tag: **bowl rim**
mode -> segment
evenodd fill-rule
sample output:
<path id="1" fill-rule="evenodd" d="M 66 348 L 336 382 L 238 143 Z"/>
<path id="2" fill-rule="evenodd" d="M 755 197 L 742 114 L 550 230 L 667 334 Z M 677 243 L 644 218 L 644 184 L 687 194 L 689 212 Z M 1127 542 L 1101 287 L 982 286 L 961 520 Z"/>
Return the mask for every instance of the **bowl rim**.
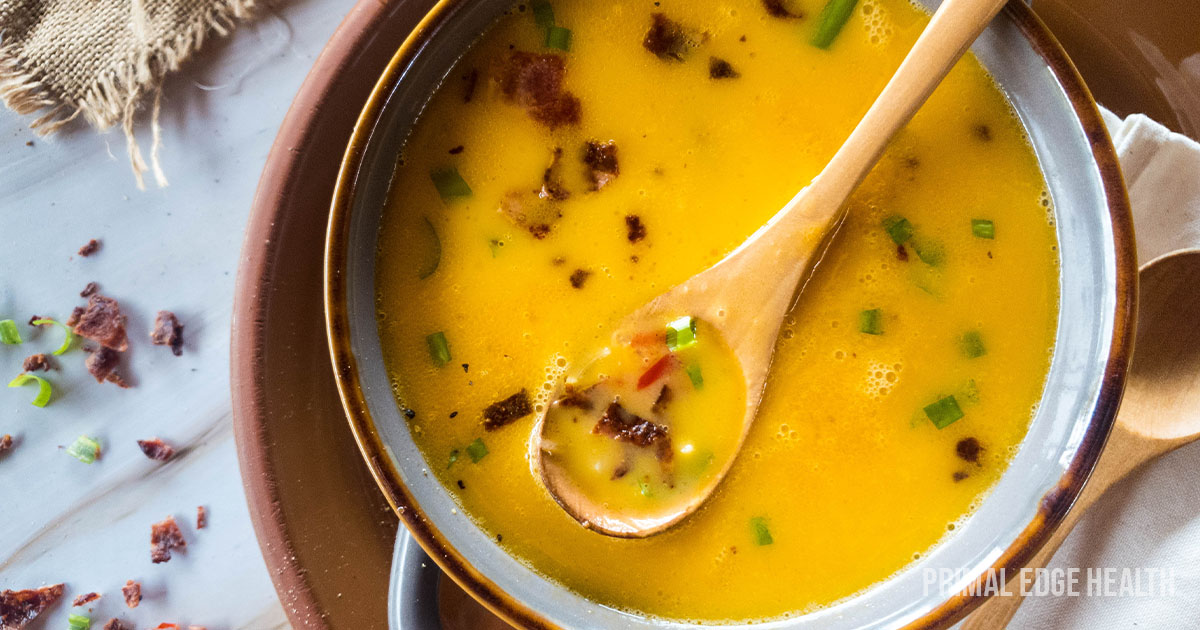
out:
<path id="1" fill-rule="evenodd" d="M 399 47 L 378 80 L 362 110 L 349 139 L 334 190 L 327 229 L 324 268 L 324 305 L 327 337 L 337 389 L 352 432 L 371 473 L 394 511 L 428 555 L 470 595 L 511 625 L 528 630 L 560 630 L 558 626 L 498 587 L 467 560 L 429 519 L 405 485 L 371 419 L 359 381 L 357 363 L 351 349 L 345 275 L 349 221 L 357 179 L 371 133 L 382 116 L 387 98 L 404 75 L 404 71 L 442 24 L 452 18 L 455 8 L 468 0 L 439 0 Z M 1115 297 L 1112 335 L 1095 406 L 1077 451 L 1057 485 L 1043 496 L 1037 512 L 1007 548 L 992 563 L 989 570 L 1011 575 L 1031 560 L 1059 526 L 1081 492 L 1099 458 L 1116 417 L 1132 355 L 1136 313 L 1137 272 L 1132 213 L 1116 152 L 1094 99 L 1061 45 L 1031 8 L 1019 0 L 1009 0 L 1004 10 L 1061 86 L 1088 142 L 1107 201 L 1115 265 Z M 990 596 L 984 584 L 988 570 L 975 581 L 905 627 L 909 630 L 945 629 L 968 614 Z"/>

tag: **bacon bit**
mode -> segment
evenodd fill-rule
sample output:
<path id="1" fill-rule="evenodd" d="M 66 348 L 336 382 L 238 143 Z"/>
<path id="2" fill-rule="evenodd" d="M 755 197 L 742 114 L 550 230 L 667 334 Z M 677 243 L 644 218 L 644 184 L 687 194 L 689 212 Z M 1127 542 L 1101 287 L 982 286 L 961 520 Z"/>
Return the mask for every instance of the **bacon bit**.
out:
<path id="1" fill-rule="evenodd" d="M 801 11 L 790 11 L 785 4 L 785 0 L 763 0 L 763 4 L 768 14 L 773 17 L 783 19 L 800 19 L 806 15 Z"/>
<path id="2" fill-rule="evenodd" d="M 565 189 L 560 180 L 558 167 L 560 162 L 563 151 L 561 147 L 557 147 L 553 150 L 551 161 L 548 167 L 544 170 L 543 177 L 542 186 L 538 192 L 538 197 L 545 200 L 556 201 L 561 201 L 570 197 L 570 192 Z"/>
<path id="3" fill-rule="evenodd" d="M 29 356 L 23 360 L 23 372 L 32 372 L 40 370 L 45 371 L 50 371 L 51 367 L 49 358 L 45 353 L 40 353 Z"/>
<path id="4" fill-rule="evenodd" d="M 93 254 L 100 248 L 101 242 L 96 239 L 92 239 L 78 250 L 78 255 L 82 257 L 87 257 Z"/>
<path id="5" fill-rule="evenodd" d="M 663 60 L 683 61 L 686 54 L 696 44 L 687 34 L 681 24 L 670 19 L 661 13 L 652 13 L 652 23 L 643 40 L 643 45 L 647 50 Z"/>
<path id="6" fill-rule="evenodd" d="M 462 153 L 465 147 L 462 145 L 458 145 L 448 150 L 448 154 L 455 155 Z"/>
<path id="7" fill-rule="evenodd" d="M 60 598 L 64 591 L 64 583 L 33 589 L 15 591 L 7 590 L 0 592 L 0 630 L 19 630 L 24 627 Z"/>
<path id="8" fill-rule="evenodd" d="M 969 477 L 969 473 L 962 471 L 957 471 L 952 474 L 953 479 L 956 483 L 964 480 Z"/>
<path id="9" fill-rule="evenodd" d="M 199 529 L 203 529 L 207 527 L 207 509 L 202 505 L 197 507 L 196 528 Z"/>
<path id="10" fill-rule="evenodd" d="M 582 289 L 586 281 L 591 274 L 591 272 L 583 269 L 576 269 L 569 278 L 571 286 L 576 289 Z"/>
<path id="11" fill-rule="evenodd" d="M 909 256 L 907 251 L 903 244 L 899 244 L 897 247 L 897 256 L 898 260 L 905 262 L 909 261 Z"/>
<path id="12" fill-rule="evenodd" d="M 498 209 L 500 213 L 516 225 L 526 229 L 538 240 L 544 239 L 552 229 L 550 225 L 562 217 L 557 205 L 540 199 L 531 199 L 528 193 L 517 191 L 511 191 L 502 198 Z"/>
<path id="13" fill-rule="evenodd" d="M 986 142 L 992 140 L 992 134 L 989 126 L 979 122 L 972 127 L 972 131 L 975 137 L 980 140 Z"/>
<path id="14" fill-rule="evenodd" d="M 183 345 L 183 327 L 172 312 L 163 310 L 158 312 L 156 316 L 154 330 L 149 334 L 153 345 L 168 345 L 175 356 L 181 356 Z"/>
<path id="15" fill-rule="evenodd" d="M 956 454 L 963 460 L 972 463 L 978 463 L 980 454 L 984 449 L 977 439 L 973 437 L 967 437 L 957 442 L 956 447 Z"/>
<path id="16" fill-rule="evenodd" d="M 138 607 L 142 598 L 140 583 L 131 580 L 127 580 L 126 584 L 122 587 L 122 591 L 127 607 L 132 609 Z"/>
<path id="17" fill-rule="evenodd" d="M 610 403 L 602 417 L 592 429 L 592 433 L 606 436 L 641 447 L 657 446 L 656 456 L 664 463 L 669 463 L 673 456 L 668 428 L 630 413 L 617 402 Z"/>
<path id="18" fill-rule="evenodd" d="M 172 550 L 186 548 L 186 543 L 180 530 L 173 516 L 169 516 L 162 521 L 152 525 L 151 540 L 151 558 L 153 563 L 161 563 L 169 561 L 172 556 Z"/>
<path id="19" fill-rule="evenodd" d="M 28 326 L 38 326 L 40 325 L 35 323 L 35 322 L 42 319 L 46 319 L 42 316 L 38 315 L 32 315 L 28 321 Z"/>
<path id="20" fill-rule="evenodd" d="M 673 393 L 669 386 L 664 384 L 651 408 L 652 413 L 661 415 L 673 399 Z"/>
<path id="21" fill-rule="evenodd" d="M 78 317 L 76 323 L 69 323 L 76 334 L 101 344 L 106 347 L 121 352 L 128 350 L 128 342 L 125 328 L 126 317 L 122 314 L 117 300 L 93 293 L 88 299 L 88 306 L 81 311 L 77 309 Z M 76 319 L 74 312 L 71 319 Z"/>
<path id="22" fill-rule="evenodd" d="M 564 387 L 564 394 L 555 403 L 564 407 L 572 407 L 587 411 L 593 409 L 594 405 L 592 401 L 586 395 L 588 390 L 581 391 L 569 384 Z"/>
<path id="23" fill-rule="evenodd" d="M 103 346 L 92 351 L 85 361 L 85 365 L 89 373 L 100 383 L 110 381 L 124 388 L 129 386 L 114 372 L 120 362 L 120 354 L 112 349 Z"/>
<path id="24" fill-rule="evenodd" d="M 574 125 L 579 123 L 581 116 L 581 106 L 578 97 L 562 89 L 563 78 L 565 74 L 565 60 L 561 55 L 539 54 L 520 51 L 510 53 L 500 73 L 499 80 L 501 91 L 508 100 L 526 108 L 532 118 L 552 129 L 565 125 Z"/>
<path id="25" fill-rule="evenodd" d="M 0 436 L 0 454 L 1 454 L 13 448 L 14 441 L 10 434 L 5 434 L 2 436 Z"/>
<path id="26" fill-rule="evenodd" d="M 84 298 L 88 298 L 92 295 L 97 293 L 99 289 L 98 283 L 94 282 L 88 282 L 80 293 L 80 297 Z"/>
<path id="27" fill-rule="evenodd" d="M 95 592 L 91 592 L 79 596 L 74 600 L 72 606 L 77 607 L 83 606 L 100 598 L 100 594 Z"/>
<path id="28" fill-rule="evenodd" d="M 710 78 L 715 80 L 739 78 L 741 75 L 728 61 L 716 57 L 710 57 L 709 62 L 709 74 Z"/>
<path id="29" fill-rule="evenodd" d="M 590 189 L 594 191 L 600 190 L 615 179 L 620 172 L 617 154 L 617 146 L 613 140 L 603 143 L 588 140 L 585 145 L 583 161 L 587 169 L 587 174 L 591 184 Z"/>
<path id="30" fill-rule="evenodd" d="M 489 431 L 497 429 L 532 413 L 533 407 L 526 389 L 523 389 L 503 400 L 493 403 L 486 408 L 483 413 L 484 418 L 483 423 L 484 428 Z"/>
<path id="31" fill-rule="evenodd" d="M 116 618 L 112 618 L 103 626 L 103 630 L 128 630 L 128 626 L 120 620 Z"/>
<path id="32" fill-rule="evenodd" d="M 85 311 L 84 307 L 75 307 L 65 323 L 69 327 L 73 328 L 80 320 Z"/>
<path id="33" fill-rule="evenodd" d="M 627 231 L 627 238 L 630 243 L 636 243 L 642 240 L 646 237 L 647 231 L 645 226 L 638 215 L 626 215 L 625 220 Z"/>
<path id="34" fill-rule="evenodd" d="M 147 440 L 137 440 L 137 443 L 145 456 L 151 459 L 164 462 L 170 460 L 175 454 L 175 449 L 159 438 L 155 437 Z"/>
<path id="35" fill-rule="evenodd" d="M 667 371 L 675 365 L 676 361 L 673 355 L 668 354 L 662 357 L 641 375 L 638 379 L 636 389 L 640 391 L 649 386 L 665 375 Z"/>

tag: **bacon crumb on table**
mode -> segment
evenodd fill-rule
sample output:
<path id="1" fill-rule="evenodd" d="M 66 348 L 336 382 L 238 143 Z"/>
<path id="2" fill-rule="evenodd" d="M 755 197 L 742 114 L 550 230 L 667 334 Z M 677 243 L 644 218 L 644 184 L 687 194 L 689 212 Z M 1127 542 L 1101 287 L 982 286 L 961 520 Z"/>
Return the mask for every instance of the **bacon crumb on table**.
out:
<path id="1" fill-rule="evenodd" d="M 172 311 L 158 311 L 155 321 L 155 326 L 150 335 L 153 344 L 169 346 L 174 356 L 181 356 L 183 345 L 183 327 Z"/>
<path id="2" fill-rule="evenodd" d="M 38 353 L 25 358 L 23 364 L 23 372 L 32 372 L 40 370 L 45 371 L 49 371 L 51 367 L 50 361 L 46 354 L 42 353 Z"/>
<path id="3" fill-rule="evenodd" d="M 88 282 L 84 289 L 79 293 L 80 297 L 87 298 L 94 294 L 98 292 L 99 288 L 98 283 L 94 282 Z"/>
<path id="4" fill-rule="evenodd" d="M 122 587 L 122 591 L 127 607 L 132 608 L 137 608 L 140 603 L 142 596 L 140 583 L 131 580 L 127 580 L 126 584 Z"/>
<path id="5" fill-rule="evenodd" d="M 1 454 L 13 448 L 14 441 L 10 434 L 5 434 L 2 436 L 0 436 L 0 454 Z"/>
<path id="6" fill-rule="evenodd" d="M 196 529 L 202 529 L 206 528 L 207 524 L 207 512 L 205 507 L 203 505 L 197 506 Z"/>
<path id="7" fill-rule="evenodd" d="M 82 257 L 87 257 L 96 252 L 100 248 L 101 242 L 97 239 L 92 239 L 78 250 L 78 255 Z"/>
<path id="8" fill-rule="evenodd" d="M 120 620 L 116 618 L 112 618 L 103 626 L 103 630 L 128 630 L 128 626 Z"/>
<path id="9" fill-rule="evenodd" d="M 102 346 L 91 351 L 84 363 L 89 373 L 100 383 L 107 381 L 112 382 L 123 388 L 129 388 L 128 384 L 115 372 L 120 360 L 120 353 L 107 347 Z"/>
<path id="10" fill-rule="evenodd" d="M 151 561 L 156 564 L 169 561 L 172 556 L 172 550 L 186 548 L 186 542 L 173 516 L 168 516 L 165 520 L 152 524 L 151 541 Z"/>
<path id="11" fill-rule="evenodd" d="M 144 454 L 150 459 L 160 461 L 168 461 L 175 455 L 175 449 L 159 438 L 155 437 L 147 440 L 137 440 L 137 443 Z"/>
<path id="12" fill-rule="evenodd" d="M 7 590 L 0 592 L 0 630 L 20 630 L 58 600 L 64 593 L 64 584 L 60 583 L 55 585 L 17 591 Z"/>
<path id="13" fill-rule="evenodd" d="M 76 334 L 101 344 L 103 346 L 122 353 L 128 349 L 128 341 L 125 326 L 127 318 L 121 311 L 118 301 L 96 293 L 89 296 L 87 306 L 81 309 L 76 308 L 68 322 Z"/>
<path id="14" fill-rule="evenodd" d="M 100 598 L 100 594 L 93 592 L 92 592 L 76 597 L 72 604 L 72 607 L 79 607 L 92 602 Z"/>

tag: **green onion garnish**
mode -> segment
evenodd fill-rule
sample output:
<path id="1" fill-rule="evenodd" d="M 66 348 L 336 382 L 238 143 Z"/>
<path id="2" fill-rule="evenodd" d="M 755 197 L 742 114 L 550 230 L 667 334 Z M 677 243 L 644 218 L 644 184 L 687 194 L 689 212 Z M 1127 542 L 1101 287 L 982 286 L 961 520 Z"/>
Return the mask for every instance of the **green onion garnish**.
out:
<path id="1" fill-rule="evenodd" d="M 926 415 L 939 430 L 948 426 L 963 417 L 963 413 L 954 396 L 951 395 L 941 399 L 934 403 L 923 408 Z"/>
<path id="2" fill-rule="evenodd" d="M 439 267 L 442 252 L 441 243 L 437 233 L 432 223 L 427 217 L 423 217 L 423 223 L 425 227 L 426 241 L 429 245 L 423 262 L 418 270 L 419 279 L 425 279 L 432 275 Z"/>
<path id="3" fill-rule="evenodd" d="M 567 28 L 558 26 L 550 26 L 547 30 L 545 42 L 546 47 L 569 52 L 572 35 L 571 30 Z"/>
<path id="4" fill-rule="evenodd" d="M 86 616 L 73 613 L 68 616 L 69 630 L 90 630 L 90 618 Z"/>
<path id="5" fill-rule="evenodd" d="M 923 239 L 913 240 L 912 245 L 918 256 L 925 264 L 932 266 L 938 266 L 944 261 L 945 255 L 945 250 L 943 245 L 939 242 L 935 240 Z"/>
<path id="6" fill-rule="evenodd" d="M 639 491 L 642 496 L 648 498 L 652 496 L 652 491 L 650 485 L 646 481 L 642 480 L 638 480 Z"/>
<path id="7" fill-rule="evenodd" d="M 882 225 L 883 228 L 897 245 L 901 245 L 908 241 L 913 235 L 913 228 L 911 223 L 905 218 L 897 215 L 893 215 L 883 220 Z"/>
<path id="8" fill-rule="evenodd" d="M 982 341 L 981 335 L 979 331 L 968 331 L 961 336 L 960 341 L 960 346 L 964 355 L 969 358 L 978 358 L 988 353 Z"/>
<path id="9" fill-rule="evenodd" d="M 61 355 L 69 349 L 74 338 L 74 334 L 71 328 L 62 323 L 50 318 L 40 319 L 34 320 L 30 323 L 38 326 L 51 324 L 56 325 L 62 328 L 65 334 L 64 342 L 52 354 L 57 355 Z"/>
<path id="10" fill-rule="evenodd" d="M 92 464 L 100 454 L 100 444 L 95 440 L 87 436 L 80 435 L 73 444 L 66 449 L 67 453 L 85 464 Z"/>
<path id="11" fill-rule="evenodd" d="M 817 30 L 810 41 L 812 45 L 822 49 L 828 49 L 851 16 L 857 0 L 829 0 L 819 15 L 819 24 Z"/>
<path id="12" fill-rule="evenodd" d="M 768 527 L 765 517 L 754 517 L 750 519 L 750 523 L 755 543 L 760 546 L 769 545 L 773 543 L 773 538 Z"/>
<path id="13" fill-rule="evenodd" d="M 873 335 L 879 335 L 883 334 L 882 325 L 882 315 L 880 309 L 861 310 L 859 317 L 859 328 L 862 333 Z"/>
<path id="14" fill-rule="evenodd" d="M 666 342 L 668 349 L 673 351 L 687 347 L 695 344 L 697 340 L 697 322 L 695 318 L 688 316 L 684 316 L 668 324 L 666 334 Z"/>
<path id="15" fill-rule="evenodd" d="M 453 466 L 452 465 L 458 461 L 461 452 L 457 449 L 452 449 L 449 455 L 447 469 Z"/>
<path id="16" fill-rule="evenodd" d="M 437 367 L 441 367 L 447 364 L 451 359 L 450 351 L 447 340 L 444 333 L 440 331 L 435 333 L 428 335 L 426 339 L 430 355 Z"/>
<path id="17" fill-rule="evenodd" d="M 10 345 L 17 345 L 23 343 L 16 324 L 11 318 L 5 320 L 0 320 L 0 342 Z"/>
<path id="18" fill-rule="evenodd" d="M 704 380 L 700 365 L 696 363 L 691 363 L 685 368 L 686 372 L 692 383 L 695 389 L 701 389 L 704 384 Z"/>
<path id="19" fill-rule="evenodd" d="M 978 219 L 972 219 L 971 222 L 972 232 L 976 237 L 984 239 L 994 239 L 995 237 L 994 223 L 990 220 Z"/>
<path id="20" fill-rule="evenodd" d="M 27 373 L 19 375 L 8 384 L 9 388 L 19 387 L 34 382 L 38 383 L 39 389 L 38 393 L 31 403 L 33 405 L 39 407 L 45 407 L 51 398 L 52 392 L 52 388 L 49 382 L 45 379 L 39 376 Z"/>
<path id="21" fill-rule="evenodd" d="M 431 172 L 431 178 L 441 197 L 445 201 L 449 201 L 455 198 L 460 198 L 472 196 L 472 190 L 459 173 L 457 169 L 453 167 L 443 169 L 437 170 Z"/>
<path id="22" fill-rule="evenodd" d="M 477 463 L 490 453 L 481 438 L 477 438 L 467 446 L 465 450 L 470 457 L 473 463 Z"/>
<path id="23" fill-rule="evenodd" d="M 547 0 L 532 0 L 530 4 L 535 22 L 539 27 L 548 29 L 554 26 L 555 22 L 555 14 L 552 6 Z"/>

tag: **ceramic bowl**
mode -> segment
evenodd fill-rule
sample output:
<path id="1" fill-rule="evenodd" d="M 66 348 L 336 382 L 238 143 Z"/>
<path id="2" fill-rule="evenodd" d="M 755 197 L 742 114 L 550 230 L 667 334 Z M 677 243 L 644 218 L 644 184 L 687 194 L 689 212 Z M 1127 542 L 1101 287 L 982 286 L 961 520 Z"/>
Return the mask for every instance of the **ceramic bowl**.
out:
<path id="1" fill-rule="evenodd" d="M 809 614 L 758 624 L 754 628 L 796 629 L 935 628 L 948 626 L 980 602 L 983 595 L 964 590 L 990 568 L 1014 571 L 1027 561 L 1056 527 L 1080 491 L 1100 453 L 1116 413 L 1130 357 L 1136 282 L 1132 221 L 1115 154 L 1091 96 L 1057 42 L 1024 4 L 1012 1 L 972 48 L 1006 94 L 1028 133 L 1052 196 L 1061 259 L 1059 327 L 1045 392 L 1026 437 L 1009 468 L 976 511 L 956 533 L 902 572 L 843 602 Z M 356 439 L 383 492 L 415 538 L 450 576 L 497 614 L 520 628 L 685 628 L 686 624 L 635 615 L 603 606 L 544 577 L 508 554 L 464 514 L 453 496 L 426 471 L 427 463 L 414 443 L 390 388 L 375 320 L 374 271 L 378 229 L 397 155 L 427 100 L 468 46 L 512 4 L 511 0 L 442 0 L 430 11 L 393 57 L 364 107 L 346 151 L 334 197 L 327 237 L 325 280 L 327 330 L 339 392 Z M 950 584 L 930 586 L 927 569 L 951 569 L 957 577 Z M 922 0 L 931 11 L 938 3 Z"/>

